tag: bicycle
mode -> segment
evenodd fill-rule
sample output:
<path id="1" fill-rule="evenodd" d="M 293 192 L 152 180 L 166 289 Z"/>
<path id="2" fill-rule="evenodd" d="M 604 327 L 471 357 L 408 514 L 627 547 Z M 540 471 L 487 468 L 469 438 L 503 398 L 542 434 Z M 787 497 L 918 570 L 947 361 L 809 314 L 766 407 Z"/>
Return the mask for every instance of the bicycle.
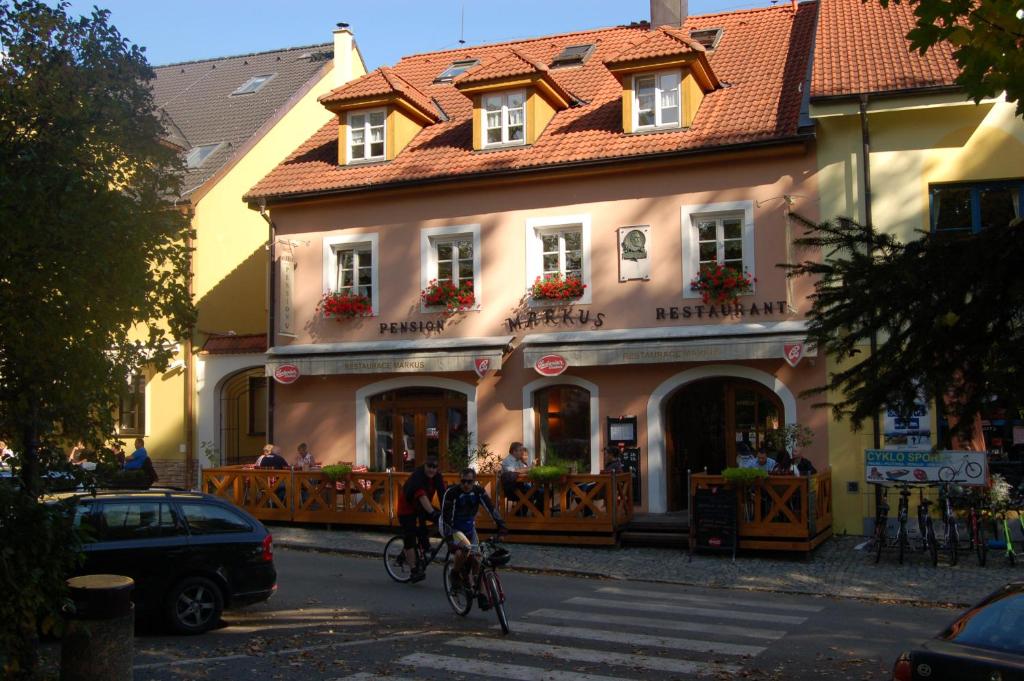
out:
<path id="1" fill-rule="evenodd" d="M 979 566 L 986 566 L 987 558 L 988 545 L 984 535 L 984 525 L 982 521 L 982 515 L 977 500 L 972 500 L 968 511 L 967 524 L 971 550 L 975 553 Z"/>
<path id="2" fill-rule="evenodd" d="M 969 460 L 969 456 L 964 456 L 961 460 L 959 466 L 955 469 L 951 466 L 945 466 L 939 469 L 938 474 L 940 481 L 945 482 L 965 482 L 965 480 L 960 480 L 959 476 L 961 472 L 965 472 L 970 479 L 977 479 L 981 477 L 983 470 L 980 464 Z"/>
<path id="3" fill-rule="evenodd" d="M 448 549 L 442 562 L 448 564 L 451 560 L 451 553 L 447 543 L 441 538 L 436 545 L 432 544 L 429 550 L 425 552 L 422 546 L 417 543 L 416 549 L 417 561 L 416 565 L 410 566 L 406 557 L 404 546 L 404 539 L 402 535 L 396 535 L 387 542 L 384 549 L 383 558 L 387 574 L 395 581 L 401 583 L 407 583 L 411 581 L 412 573 L 416 567 L 422 567 L 423 571 L 436 559 L 442 548 Z"/>
<path id="4" fill-rule="evenodd" d="M 956 565 L 958 561 L 959 535 L 959 529 L 957 525 L 955 512 L 954 512 L 951 499 L 950 485 L 944 484 L 939 487 L 939 504 L 942 515 L 942 519 L 944 530 L 944 546 L 949 552 L 950 565 Z"/>
<path id="5" fill-rule="evenodd" d="M 938 545 L 934 529 L 933 519 L 931 514 L 928 509 L 934 502 L 924 497 L 924 488 L 919 488 L 918 521 L 919 530 L 922 541 L 922 550 L 929 552 L 933 567 L 938 565 Z"/>
<path id="6" fill-rule="evenodd" d="M 883 551 L 887 542 L 887 528 L 888 514 L 890 507 L 887 501 L 887 495 L 888 491 L 885 486 L 879 486 L 881 490 L 876 507 L 876 514 L 874 530 L 874 538 L 875 564 L 879 563 Z"/>
<path id="7" fill-rule="evenodd" d="M 479 599 L 481 611 L 493 607 L 503 634 L 508 634 L 510 630 L 507 614 L 504 607 L 505 597 L 497 572 L 497 567 L 503 567 L 509 563 L 511 555 L 505 548 L 501 547 L 497 536 L 472 547 L 470 560 L 478 563 L 480 568 L 476 571 L 467 591 L 462 583 L 462 576 L 454 574 L 454 560 L 446 562 L 444 572 L 444 585 L 446 596 L 453 610 L 460 616 L 466 616 L 471 609 L 474 600 Z M 469 562 L 465 568 L 473 572 L 473 563 Z"/>
<path id="8" fill-rule="evenodd" d="M 897 534 L 898 562 L 903 565 L 905 552 L 910 546 L 908 530 L 909 500 L 911 493 L 908 485 L 904 483 L 900 487 L 899 495 L 900 499 L 898 507 L 898 529 Z"/>

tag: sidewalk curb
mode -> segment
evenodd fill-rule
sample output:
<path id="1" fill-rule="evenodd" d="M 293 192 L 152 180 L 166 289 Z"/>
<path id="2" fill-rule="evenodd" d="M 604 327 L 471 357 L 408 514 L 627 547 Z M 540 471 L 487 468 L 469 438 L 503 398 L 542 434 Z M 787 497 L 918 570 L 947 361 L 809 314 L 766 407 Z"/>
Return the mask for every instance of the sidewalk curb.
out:
<path id="1" fill-rule="evenodd" d="M 737 591 L 753 593 L 770 593 L 840 600 L 850 600 L 873 603 L 901 604 L 916 607 L 926 607 L 948 609 L 961 609 L 972 607 L 973 603 L 940 602 L 898 597 L 877 597 L 841 594 L 831 594 L 781 589 L 750 587 L 736 587 L 703 584 L 690 581 L 649 579 L 602 573 L 577 570 L 509 566 L 502 569 L 511 572 L 615 581 L 629 581 L 656 584 L 697 587 L 727 591 Z M 380 559 L 381 551 L 318 546 L 284 540 L 279 542 L 275 540 L 275 547 L 307 552 L 354 556 L 364 558 Z"/>

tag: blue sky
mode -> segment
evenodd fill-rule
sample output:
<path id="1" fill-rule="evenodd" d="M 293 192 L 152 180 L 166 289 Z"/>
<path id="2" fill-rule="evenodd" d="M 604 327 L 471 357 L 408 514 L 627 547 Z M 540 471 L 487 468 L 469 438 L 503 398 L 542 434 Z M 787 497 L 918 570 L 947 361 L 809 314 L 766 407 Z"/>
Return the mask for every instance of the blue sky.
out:
<path id="1" fill-rule="evenodd" d="M 329 42 L 334 25 L 339 21 L 349 22 L 369 68 L 395 63 L 402 55 L 458 47 L 461 8 L 465 6 L 465 37 L 469 45 L 622 24 L 649 17 L 649 0 L 516 0 L 506 3 L 481 0 L 289 0 L 73 0 L 70 11 L 75 14 L 89 13 L 94 4 L 111 11 L 112 21 L 126 38 L 147 48 L 148 59 L 153 65 Z M 769 5 L 769 0 L 690 0 L 691 15 Z"/>

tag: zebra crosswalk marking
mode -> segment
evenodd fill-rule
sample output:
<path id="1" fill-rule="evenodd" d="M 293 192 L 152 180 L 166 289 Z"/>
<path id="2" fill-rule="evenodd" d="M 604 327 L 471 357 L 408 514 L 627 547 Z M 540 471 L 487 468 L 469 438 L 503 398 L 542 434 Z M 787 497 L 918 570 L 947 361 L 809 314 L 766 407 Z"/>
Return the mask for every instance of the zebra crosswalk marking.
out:
<path id="1" fill-rule="evenodd" d="M 342 678 L 335 679 L 334 681 L 414 681 L 408 678 L 400 677 L 389 675 L 381 675 L 368 672 L 362 672 Z"/>
<path id="2" fill-rule="evenodd" d="M 619 625 L 641 627 L 666 630 L 707 633 L 712 627 L 715 633 L 743 637 L 775 641 L 786 635 L 784 631 L 759 629 L 746 626 L 725 625 L 716 623 L 712 626 L 705 622 L 672 621 L 620 615 L 616 614 L 614 622 Z M 607 614 L 581 611 L 568 611 L 552 609 L 540 609 L 527 613 L 527 616 L 569 622 L 583 622 L 606 623 L 610 620 Z"/>
<path id="3" fill-rule="evenodd" d="M 737 665 L 707 663 L 687 660 L 664 658 L 643 655 L 611 652 L 521 641 L 476 637 L 464 637 L 445 642 L 450 645 L 485 651 L 506 652 L 522 656 L 537 655 L 549 655 L 556 659 L 622 666 L 633 668 L 687 674 L 738 673 L 742 668 Z"/>
<path id="4" fill-rule="evenodd" d="M 786 610 L 797 612 L 817 613 L 823 610 L 825 606 L 818 606 L 776 603 L 758 600 L 727 597 L 718 598 L 699 594 L 673 593 L 659 591 L 632 589 L 617 587 L 605 587 L 597 589 L 598 592 L 618 595 L 689 601 L 710 604 L 714 604 L 765 609 Z"/>
<path id="5" fill-rule="evenodd" d="M 637 601 L 613 600 L 584 597 L 573 597 L 563 602 L 569 604 L 613 608 L 621 610 L 633 610 L 697 616 L 705 616 L 717 618 L 781 624 L 801 624 L 806 621 L 807 617 L 769 613 L 763 613 L 706 608 L 680 605 Z"/>
<path id="6" fill-rule="evenodd" d="M 495 662 L 487 660 L 466 659 L 425 653 L 414 653 L 397 660 L 398 664 L 457 672 L 469 676 L 478 675 L 482 678 L 502 678 L 514 681 L 623 681 L 621 676 L 606 676 L 579 672 L 548 670 L 538 667 Z"/>
<path id="7" fill-rule="evenodd" d="M 529 633 L 547 636 L 573 638 L 621 644 L 624 640 L 628 640 L 631 645 L 656 647 L 683 651 L 714 653 L 739 656 L 745 655 L 754 656 L 764 651 L 765 647 L 714 641 L 654 636 L 629 632 L 628 637 L 622 632 L 572 627 L 553 626 L 530 622 L 516 622 L 513 628 L 517 633 Z"/>

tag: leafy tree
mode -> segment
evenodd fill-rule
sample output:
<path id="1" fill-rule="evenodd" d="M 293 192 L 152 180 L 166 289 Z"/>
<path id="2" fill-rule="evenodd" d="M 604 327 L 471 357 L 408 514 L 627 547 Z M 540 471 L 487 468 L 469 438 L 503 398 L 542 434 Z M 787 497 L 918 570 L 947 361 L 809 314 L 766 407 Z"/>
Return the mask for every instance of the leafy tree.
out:
<path id="1" fill-rule="evenodd" d="M 983 98 L 999 96 L 1005 90 L 1008 101 L 1017 103 L 1017 115 L 1024 117 L 1024 8 L 1019 0 L 902 0 L 913 6 L 917 25 L 907 35 L 913 49 L 924 53 L 939 43 L 945 42 L 954 46 L 954 55 L 961 72 L 956 82 L 977 102 Z M 898 4 L 901 0 L 879 0 L 884 8 L 891 2 Z"/>
<path id="2" fill-rule="evenodd" d="M 53 530 L 57 509 L 37 506 L 35 499 L 60 463 L 59 445 L 79 437 L 97 445 L 114 434 L 112 408 L 129 376 L 147 363 L 162 369 L 172 354 L 173 339 L 186 336 L 194 315 L 187 284 L 189 259 L 187 219 L 174 205 L 180 167 L 177 150 L 161 142 L 163 127 L 147 84 L 154 77 L 141 49 L 124 39 L 109 22 L 109 12 L 96 9 L 88 17 L 69 17 L 66 1 L 51 6 L 39 0 L 0 0 L 0 227 L 4 255 L 0 275 L 0 434 L 18 454 L 15 465 L 20 481 L 15 493 L 0 495 L 0 531 L 4 543 L 0 559 L 0 582 L 9 596 L 9 588 L 29 591 L 13 610 L 3 609 L 0 629 L 0 676 L 7 678 L 30 673 L 32 655 L 25 653 L 39 616 L 54 610 L 61 591 L 37 576 L 38 569 L 59 576 L 76 552 L 63 533 Z M 13 560 L 10 556 L 34 556 L 33 560 Z"/>
<path id="3" fill-rule="evenodd" d="M 809 340 L 837 362 L 838 369 L 829 375 L 827 385 L 807 392 L 819 395 L 832 388 L 841 398 L 829 404 L 837 418 L 848 417 L 855 428 L 887 406 L 910 409 L 921 387 L 941 405 L 949 395 L 948 413 L 956 418 L 965 432 L 989 395 L 998 395 L 1012 403 L 1024 405 L 1024 277 L 1020 277 L 1020 263 L 1024 261 L 1024 225 L 1020 220 L 964 237 L 928 234 L 906 244 L 843 217 L 816 225 L 795 215 L 808 231 L 795 241 L 799 248 L 817 250 L 825 257 L 786 265 L 790 276 L 817 276 L 809 318 Z M 877 353 L 866 352 L 873 333 L 878 339 Z"/>

